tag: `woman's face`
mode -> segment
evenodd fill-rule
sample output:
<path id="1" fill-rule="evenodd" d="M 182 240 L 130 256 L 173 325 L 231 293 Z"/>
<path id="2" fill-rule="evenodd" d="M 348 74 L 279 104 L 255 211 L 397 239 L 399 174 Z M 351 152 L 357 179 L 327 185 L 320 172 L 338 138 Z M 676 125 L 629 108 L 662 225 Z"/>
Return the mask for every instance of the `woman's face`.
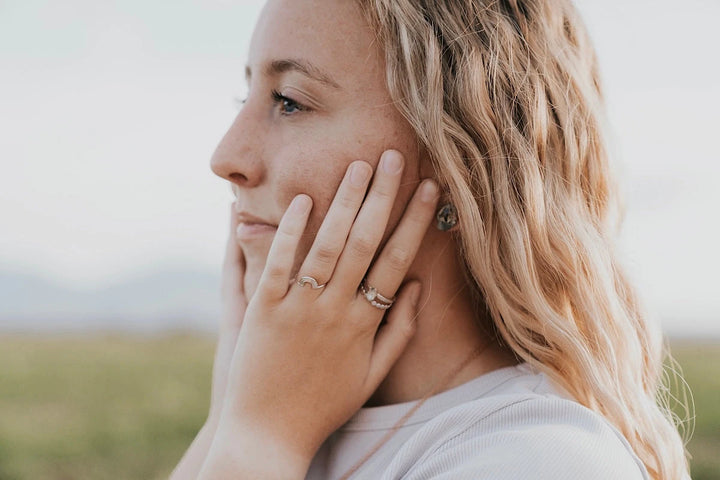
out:
<path id="1" fill-rule="evenodd" d="M 418 146 L 411 128 L 393 105 L 386 87 L 383 53 L 354 0 L 269 0 L 252 36 L 247 66 L 248 94 L 245 104 L 213 155 L 211 163 L 214 173 L 232 182 L 240 223 L 237 239 L 246 259 L 245 291 L 248 298 L 254 293 L 277 225 L 293 197 L 302 192 L 312 197 L 314 205 L 305 236 L 297 254 L 295 268 L 299 268 L 328 209 L 348 165 L 355 160 L 363 160 L 376 167 L 382 152 L 391 148 L 403 153 L 406 165 L 402 185 L 386 234 L 397 222 L 420 177 Z"/>

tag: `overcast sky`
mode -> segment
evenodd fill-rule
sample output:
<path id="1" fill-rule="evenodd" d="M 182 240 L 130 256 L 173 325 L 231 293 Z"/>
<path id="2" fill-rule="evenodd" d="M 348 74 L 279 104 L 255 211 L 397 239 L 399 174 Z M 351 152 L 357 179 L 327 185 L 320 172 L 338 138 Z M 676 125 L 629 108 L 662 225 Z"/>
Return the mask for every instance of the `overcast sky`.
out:
<path id="1" fill-rule="evenodd" d="M 222 259 L 227 204 L 232 200 L 228 187 L 209 171 L 209 157 L 235 115 L 234 97 L 244 94 L 243 70 L 248 41 L 262 1 L 198 0 L 170 1 L 6 0 L 0 4 L 0 270 L 34 273 L 77 287 L 111 283 L 145 271 L 169 267 L 187 267 L 217 271 Z M 666 329 L 676 332 L 720 332 L 720 225 L 718 212 L 720 205 L 720 62 L 715 48 L 720 44 L 720 2 L 713 0 L 584 0 L 579 3 L 600 54 L 614 136 L 611 147 L 621 172 L 629 208 L 622 239 L 627 264 L 652 311 L 664 319 Z"/>

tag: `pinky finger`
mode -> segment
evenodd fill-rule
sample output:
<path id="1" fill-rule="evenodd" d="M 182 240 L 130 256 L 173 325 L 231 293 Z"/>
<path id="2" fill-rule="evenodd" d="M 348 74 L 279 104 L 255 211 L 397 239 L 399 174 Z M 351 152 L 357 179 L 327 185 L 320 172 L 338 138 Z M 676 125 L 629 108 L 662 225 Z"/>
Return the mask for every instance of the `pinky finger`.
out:
<path id="1" fill-rule="evenodd" d="M 369 396 L 377 388 L 405 349 L 408 343 L 415 333 L 416 327 L 417 307 L 422 287 L 417 281 L 404 286 L 398 295 L 397 301 L 386 317 L 387 323 L 380 328 L 376 337 L 369 369 L 367 384 L 370 390 Z"/>
<path id="2" fill-rule="evenodd" d="M 302 194 L 295 197 L 286 211 L 281 220 L 269 251 L 266 264 L 258 288 L 258 293 L 268 299 L 278 300 L 284 297 L 288 290 L 289 280 L 294 263 L 295 255 L 300 239 L 305 229 L 312 205 L 312 201 L 309 196 Z"/>

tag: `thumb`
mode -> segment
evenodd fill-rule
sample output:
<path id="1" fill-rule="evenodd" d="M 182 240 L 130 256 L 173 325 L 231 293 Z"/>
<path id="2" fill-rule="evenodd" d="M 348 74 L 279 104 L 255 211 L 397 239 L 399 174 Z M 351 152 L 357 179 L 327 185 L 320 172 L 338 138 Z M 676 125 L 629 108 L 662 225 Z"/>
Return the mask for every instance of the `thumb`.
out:
<path id="1" fill-rule="evenodd" d="M 422 288 L 420 282 L 412 282 L 402 288 L 393 307 L 389 310 L 385 325 L 380 328 L 377 334 L 372 354 L 368 376 L 368 386 L 372 392 L 379 386 L 406 347 L 409 341 L 415 335 L 419 300 Z"/>

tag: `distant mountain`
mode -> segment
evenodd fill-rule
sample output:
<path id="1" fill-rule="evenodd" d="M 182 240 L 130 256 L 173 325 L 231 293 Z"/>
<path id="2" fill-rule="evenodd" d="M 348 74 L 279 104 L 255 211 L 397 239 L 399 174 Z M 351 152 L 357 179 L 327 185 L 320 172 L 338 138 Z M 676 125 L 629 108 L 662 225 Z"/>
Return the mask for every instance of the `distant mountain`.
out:
<path id="1" fill-rule="evenodd" d="M 220 310 L 220 276 L 204 271 L 178 269 L 159 271 L 97 289 L 71 289 L 35 276 L 0 271 L 0 332 L 70 332 L 75 333 L 105 331 L 148 333 L 172 330 L 191 330 L 214 333 L 217 327 Z M 710 315 L 705 317 L 677 318 L 661 318 L 664 331 L 675 338 L 720 338 L 717 316 Z"/>
<path id="2" fill-rule="evenodd" d="M 220 309 L 220 277 L 207 272 L 187 270 L 169 270 L 157 272 L 98 289 L 77 290 L 64 287 L 35 276 L 0 272 L 0 331 L 63 331 L 110 330 L 147 332 L 171 329 L 215 330 Z"/>

